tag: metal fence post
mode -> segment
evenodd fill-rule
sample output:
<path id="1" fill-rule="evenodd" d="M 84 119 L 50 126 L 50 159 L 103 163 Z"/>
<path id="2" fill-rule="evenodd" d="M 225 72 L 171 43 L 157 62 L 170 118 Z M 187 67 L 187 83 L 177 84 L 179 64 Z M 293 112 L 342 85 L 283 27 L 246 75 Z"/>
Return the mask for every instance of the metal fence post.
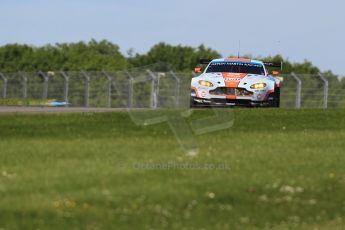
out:
<path id="1" fill-rule="evenodd" d="M 327 108 L 328 106 L 328 88 L 329 84 L 327 79 L 320 73 L 318 75 L 320 79 L 324 82 L 324 95 L 323 104 L 323 108 Z"/>
<path id="2" fill-rule="evenodd" d="M 151 108 L 156 109 L 157 107 L 158 101 L 157 84 L 158 86 L 157 82 L 157 78 L 154 73 L 150 70 L 145 71 L 150 75 L 152 83 L 151 84 Z"/>
<path id="3" fill-rule="evenodd" d="M 90 76 L 84 71 L 82 71 L 82 73 L 85 79 L 85 84 L 84 99 L 84 105 L 85 107 L 89 107 L 89 99 L 90 83 Z"/>
<path id="4" fill-rule="evenodd" d="M 43 86 L 42 99 L 47 99 L 48 97 L 49 76 L 41 71 L 40 72 L 39 70 L 38 75 L 42 77 L 43 81 Z"/>
<path id="5" fill-rule="evenodd" d="M 176 101 L 176 107 L 179 107 L 180 103 L 180 88 L 181 82 L 179 77 L 172 71 L 170 71 L 171 75 L 173 76 L 176 81 L 175 97 Z"/>
<path id="6" fill-rule="evenodd" d="M 3 88 L 2 97 L 5 98 L 7 97 L 7 85 L 8 81 L 6 77 L 1 72 L 0 74 L 1 79 L 2 77 L 3 83 Z"/>
<path id="7" fill-rule="evenodd" d="M 24 75 L 22 76 L 23 84 L 23 98 L 26 99 L 27 99 L 28 85 L 28 78 Z"/>
<path id="8" fill-rule="evenodd" d="M 112 100 L 111 101 L 112 89 L 112 78 L 113 80 L 112 76 L 110 76 L 107 72 L 103 71 L 102 70 L 103 75 L 107 78 L 108 82 L 107 83 L 107 107 L 110 108 L 111 108 Z"/>
<path id="9" fill-rule="evenodd" d="M 159 102 L 160 103 L 159 97 L 160 93 L 160 80 L 161 78 L 166 76 L 166 74 L 162 72 L 160 72 L 156 74 L 156 82 L 155 86 L 156 98 L 156 108 L 160 106 Z"/>
<path id="10" fill-rule="evenodd" d="M 291 74 L 296 81 L 297 82 L 296 97 L 295 107 L 299 109 L 300 107 L 301 109 L 301 96 L 302 86 L 302 82 L 298 76 L 293 72 Z"/>
<path id="11" fill-rule="evenodd" d="M 27 99 L 27 84 L 28 80 L 26 76 L 20 72 L 17 73 L 21 76 L 23 86 L 22 91 L 23 89 L 22 93 L 23 99 Z"/>
<path id="12" fill-rule="evenodd" d="M 133 78 L 131 74 L 127 71 L 126 72 L 128 79 L 128 102 L 127 106 L 128 108 L 132 108 L 133 106 Z"/>
<path id="13" fill-rule="evenodd" d="M 69 87 L 69 76 L 63 71 L 60 72 L 64 79 L 64 100 L 67 104 L 68 107 L 68 103 Z"/>

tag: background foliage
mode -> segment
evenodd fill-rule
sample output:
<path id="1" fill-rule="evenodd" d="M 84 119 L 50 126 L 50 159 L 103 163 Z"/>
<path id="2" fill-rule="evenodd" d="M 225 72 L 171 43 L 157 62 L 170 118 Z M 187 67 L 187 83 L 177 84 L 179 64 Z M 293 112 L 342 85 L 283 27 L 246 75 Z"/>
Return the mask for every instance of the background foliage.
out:
<path id="1" fill-rule="evenodd" d="M 92 40 L 86 43 L 85 42 L 69 43 L 58 43 L 54 45 L 47 45 L 39 47 L 22 44 L 8 44 L 0 47 L 0 71 L 4 72 L 29 71 L 54 71 L 58 70 L 73 71 L 83 70 L 92 71 L 96 71 L 105 70 L 109 71 L 120 70 L 132 67 L 137 67 L 151 65 L 160 62 L 169 63 L 175 71 L 190 71 L 197 65 L 199 58 L 218 58 L 222 55 L 214 50 L 201 45 L 195 48 L 188 46 L 173 46 L 162 42 L 153 46 L 146 54 L 134 54 L 129 51 L 129 57 L 124 56 L 120 51 L 119 46 L 106 40 L 98 41 Z M 258 58 L 267 61 L 284 61 L 284 73 L 297 72 L 295 73 L 314 74 L 321 71 L 309 61 L 301 63 L 292 63 L 278 55 L 273 57 Z"/>

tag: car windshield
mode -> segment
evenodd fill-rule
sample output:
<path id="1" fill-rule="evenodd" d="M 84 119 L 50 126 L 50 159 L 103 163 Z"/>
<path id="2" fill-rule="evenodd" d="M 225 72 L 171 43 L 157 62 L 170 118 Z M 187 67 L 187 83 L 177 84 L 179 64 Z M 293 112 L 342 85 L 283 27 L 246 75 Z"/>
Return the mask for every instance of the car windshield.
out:
<path id="1" fill-rule="evenodd" d="M 265 71 L 263 65 L 254 63 L 236 62 L 212 62 L 207 69 L 206 72 L 207 73 L 225 72 L 232 73 L 244 73 L 261 75 L 265 75 Z"/>

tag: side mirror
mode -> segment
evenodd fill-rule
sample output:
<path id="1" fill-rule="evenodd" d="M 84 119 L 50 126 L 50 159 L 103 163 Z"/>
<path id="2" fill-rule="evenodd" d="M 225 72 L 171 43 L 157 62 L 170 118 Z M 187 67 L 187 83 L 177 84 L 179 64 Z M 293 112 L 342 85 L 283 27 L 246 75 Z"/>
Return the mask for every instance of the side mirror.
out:
<path id="1" fill-rule="evenodd" d="M 281 73 L 279 71 L 273 70 L 272 73 L 273 76 L 277 76 Z"/>
<path id="2" fill-rule="evenodd" d="M 195 73 L 201 73 L 202 72 L 200 67 L 196 67 L 194 70 Z"/>

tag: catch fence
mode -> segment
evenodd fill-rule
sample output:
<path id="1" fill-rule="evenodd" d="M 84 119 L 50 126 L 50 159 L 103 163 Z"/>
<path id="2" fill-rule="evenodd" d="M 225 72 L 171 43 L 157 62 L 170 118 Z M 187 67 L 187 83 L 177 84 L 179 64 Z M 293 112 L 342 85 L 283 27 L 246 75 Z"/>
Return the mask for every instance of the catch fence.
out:
<path id="1" fill-rule="evenodd" d="M 190 79 L 196 75 L 192 73 L 180 73 L 172 71 L 167 71 L 161 72 L 146 68 L 125 71 L 107 72 L 108 71 L 92 72 L 81 71 L 79 72 L 63 72 L 65 71 L 0 73 L 0 97 L 10 99 L 49 99 L 67 102 L 68 106 L 79 107 L 136 108 L 186 108 L 189 106 L 190 84 Z M 281 98 L 281 108 L 330 108 L 345 107 L 345 82 L 332 75 L 324 75 L 320 74 L 310 75 L 291 73 L 292 74 L 282 75 Z"/>

